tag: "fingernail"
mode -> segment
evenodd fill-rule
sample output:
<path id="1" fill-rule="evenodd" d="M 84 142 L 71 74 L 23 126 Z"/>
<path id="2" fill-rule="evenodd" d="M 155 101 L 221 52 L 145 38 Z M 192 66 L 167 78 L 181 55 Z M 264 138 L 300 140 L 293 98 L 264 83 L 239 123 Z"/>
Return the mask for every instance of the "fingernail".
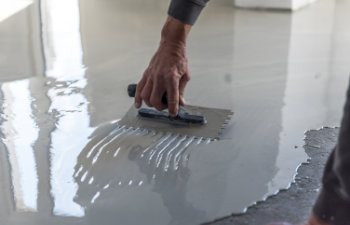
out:
<path id="1" fill-rule="evenodd" d="M 141 104 L 139 102 L 135 102 L 134 105 L 136 108 L 140 108 Z"/>

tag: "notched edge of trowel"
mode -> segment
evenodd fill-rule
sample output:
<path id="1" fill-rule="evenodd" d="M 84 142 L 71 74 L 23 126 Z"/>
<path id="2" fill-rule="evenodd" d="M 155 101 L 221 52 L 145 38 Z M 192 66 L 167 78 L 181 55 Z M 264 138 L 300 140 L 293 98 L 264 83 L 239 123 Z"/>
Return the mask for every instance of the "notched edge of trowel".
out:
<path id="1" fill-rule="evenodd" d="M 222 135 L 223 131 L 224 131 L 231 120 L 234 114 L 234 113 L 233 111 L 229 111 L 232 113 L 228 114 L 227 115 L 227 116 L 225 120 L 222 124 L 221 128 L 218 132 L 218 136 Z M 219 138 L 220 137 L 216 138 L 219 139 Z"/>

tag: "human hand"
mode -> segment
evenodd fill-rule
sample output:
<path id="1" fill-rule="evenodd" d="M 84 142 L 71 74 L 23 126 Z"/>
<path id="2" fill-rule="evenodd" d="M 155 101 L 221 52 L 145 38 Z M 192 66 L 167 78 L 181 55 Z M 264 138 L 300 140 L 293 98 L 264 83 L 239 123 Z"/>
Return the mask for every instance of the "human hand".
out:
<path id="1" fill-rule="evenodd" d="M 158 110 L 168 109 L 170 115 L 175 117 L 178 113 L 178 105 L 185 105 L 184 94 L 186 85 L 190 79 L 190 75 L 188 67 L 188 62 L 186 54 L 186 42 L 187 36 L 190 30 L 191 26 L 171 17 L 168 18 L 162 30 L 162 38 L 159 46 L 156 52 L 152 58 L 148 67 L 145 71 L 142 78 L 138 83 L 135 96 L 135 107 L 140 108 L 143 100 L 149 107 L 154 107 Z M 161 100 L 164 93 L 167 93 L 167 97 L 168 105 L 164 105 Z"/>

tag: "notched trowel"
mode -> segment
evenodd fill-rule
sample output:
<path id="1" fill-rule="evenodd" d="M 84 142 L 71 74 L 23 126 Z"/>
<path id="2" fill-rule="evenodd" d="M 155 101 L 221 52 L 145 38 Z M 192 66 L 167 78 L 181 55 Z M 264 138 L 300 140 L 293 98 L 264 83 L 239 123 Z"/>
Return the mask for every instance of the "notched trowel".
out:
<path id="1" fill-rule="evenodd" d="M 169 115 L 167 110 L 160 111 L 149 108 L 142 108 L 138 110 L 132 105 L 128 112 L 126 114 L 119 122 L 120 125 L 128 127 L 140 128 L 160 132 L 166 132 L 190 136 L 200 137 L 206 139 L 218 139 L 221 133 L 233 114 L 232 110 L 194 106 L 188 105 L 179 107 L 179 111 L 177 116 L 173 117 Z M 128 93 L 130 97 L 134 97 L 136 90 L 136 84 L 130 84 L 128 87 Z M 167 105 L 167 98 L 165 93 L 162 98 L 162 103 Z"/>

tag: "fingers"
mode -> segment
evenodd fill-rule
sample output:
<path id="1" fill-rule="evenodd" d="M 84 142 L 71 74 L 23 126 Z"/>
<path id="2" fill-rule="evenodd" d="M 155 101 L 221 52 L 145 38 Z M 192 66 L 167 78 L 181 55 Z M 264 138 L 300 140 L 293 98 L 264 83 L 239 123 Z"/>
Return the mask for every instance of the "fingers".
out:
<path id="1" fill-rule="evenodd" d="M 140 108 L 143 100 L 149 107 L 154 107 L 158 110 L 163 110 L 168 107 L 169 114 L 172 116 L 176 116 L 178 113 L 179 102 L 181 105 L 185 105 L 184 94 L 186 85 L 190 79 L 190 75 L 188 71 L 183 75 L 181 76 L 175 72 L 169 73 L 166 78 L 160 75 L 156 76 L 151 74 L 149 70 L 147 69 L 144 74 L 137 86 L 135 96 L 135 107 Z M 162 103 L 162 97 L 166 91 L 167 92 L 168 102 L 167 106 Z M 159 72 L 155 74 L 160 74 Z"/>
<path id="2" fill-rule="evenodd" d="M 169 114 L 172 116 L 176 116 L 178 113 L 178 108 L 179 102 L 181 105 L 185 105 L 184 94 L 185 88 L 190 78 L 188 73 L 181 77 L 180 82 L 176 75 L 171 76 L 165 83 L 162 79 L 158 79 L 152 80 L 149 76 L 145 75 L 141 80 L 137 86 L 135 97 L 135 107 L 138 108 L 141 106 L 142 100 L 150 107 L 154 107 L 158 110 L 163 110 L 168 107 Z M 164 105 L 161 100 L 163 95 L 167 91 L 168 101 L 168 106 Z"/>
<path id="3" fill-rule="evenodd" d="M 162 103 L 162 96 L 164 95 L 165 91 L 164 87 L 159 82 L 155 81 L 153 83 L 153 87 L 152 92 L 150 98 L 150 102 L 156 109 L 160 111 L 165 109 L 168 107 Z"/>
<path id="4" fill-rule="evenodd" d="M 147 70 L 145 71 L 142 78 L 138 84 L 137 84 L 135 96 L 135 102 L 134 104 L 136 108 L 140 108 L 142 104 L 142 99 L 148 106 L 152 107 L 150 106 L 149 97 L 150 96 L 152 89 L 152 84 L 151 80 L 149 76 L 149 69 L 145 69 Z"/>
<path id="5" fill-rule="evenodd" d="M 146 76 L 143 76 L 139 83 L 137 84 L 135 96 L 135 102 L 134 104 L 136 108 L 140 108 L 142 104 L 142 100 L 141 93 L 145 85 L 147 80 Z"/>
<path id="6" fill-rule="evenodd" d="M 190 75 L 188 71 L 187 73 L 186 73 L 181 77 L 179 85 L 179 95 L 180 105 L 184 106 L 186 103 L 184 98 L 185 88 L 187 84 L 190 79 Z"/>
<path id="7" fill-rule="evenodd" d="M 179 95 L 179 81 L 176 79 L 172 79 L 172 81 L 168 83 L 167 89 L 168 103 L 168 110 L 170 115 L 172 116 L 176 116 L 178 113 Z"/>
<path id="8" fill-rule="evenodd" d="M 141 95 L 141 97 L 146 104 L 150 107 L 154 107 L 153 106 L 150 101 L 150 97 L 152 92 L 153 83 L 151 79 L 147 79 L 147 81 L 145 85 L 142 90 Z"/>

